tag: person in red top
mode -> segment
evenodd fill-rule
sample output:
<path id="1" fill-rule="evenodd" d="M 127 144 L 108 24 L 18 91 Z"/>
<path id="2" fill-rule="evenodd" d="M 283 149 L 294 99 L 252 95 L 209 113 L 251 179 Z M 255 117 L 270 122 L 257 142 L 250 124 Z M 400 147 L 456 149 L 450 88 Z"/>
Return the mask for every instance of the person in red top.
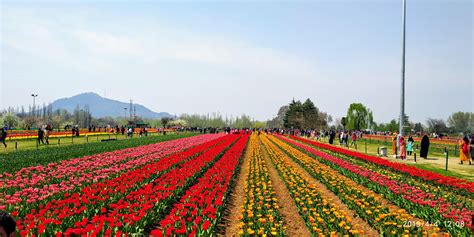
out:
<path id="1" fill-rule="evenodd" d="M 471 164 L 471 163 L 469 151 L 469 141 L 467 137 L 464 137 L 463 139 L 459 141 L 460 151 L 460 163 L 458 164 L 463 164 L 463 161 L 469 161 L 470 166 Z"/>
<path id="2" fill-rule="evenodd" d="M 403 160 L 407 159 L 406 158 L 406 144 L 403 137 L 401 137 L 400 140 L 400 158 Z"/>
<path id="3" fill-rule="evenodd" d="M 356 147 L 354 146 L 356 146 L 357 136 L 355 132 L 353 132 L 351 137 L 352 139 L 351 147 L 352 146 Z"/>

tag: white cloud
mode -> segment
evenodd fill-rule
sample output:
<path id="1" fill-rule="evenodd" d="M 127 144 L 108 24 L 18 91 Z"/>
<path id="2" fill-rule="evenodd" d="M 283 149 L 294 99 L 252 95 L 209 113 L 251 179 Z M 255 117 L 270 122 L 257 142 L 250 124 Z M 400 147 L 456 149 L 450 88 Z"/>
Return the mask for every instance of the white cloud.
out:
<path id="1" fill-rule="evenodd" d="M 61 64 L 66 67 L 73 65 L 78 70 L 84 69 L 109 70 L 114 67 L 114 61 L 128 59 L 153 64 L 161 60 L 174 60 L 208 64 L 232 69 L 251 70 L 256 73 L 261 72 L 269 73 L 273 75 L 290 74 L 296 77 L 310 77 L 314 72 L 311 65 L 302 59 L 274 49 L 262 47 L 234 40 L 216 40 L 211 36 L 203 35 L 198 32 L 184 32 L 178 29 L 159 27 L 134 29 L 133 34 L 126 34 L 117 32 L 98 30 L 90 25 L 87 29 L 75 23 L 76 19 L 69 25 L 64 20 L 55 23 L 54 19 L 42 18 L 39 22 L 34 12 L 14 10 L 7 12 L 3 18 L 7 26 L 2 35 L 5 45 L 32 56 Z"/>

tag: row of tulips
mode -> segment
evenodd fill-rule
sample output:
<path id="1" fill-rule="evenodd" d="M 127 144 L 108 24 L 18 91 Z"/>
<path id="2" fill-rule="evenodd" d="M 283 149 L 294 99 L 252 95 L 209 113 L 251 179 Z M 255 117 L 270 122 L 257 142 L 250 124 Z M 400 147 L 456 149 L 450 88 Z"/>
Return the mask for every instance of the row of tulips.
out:
<path id="1" fill-rule="evenodd" d="M 414 228 L 404 225 L 405 221 L 417 219 L 413 216 L 408 214 L 406 210 L 389 205 L 380 201 L 372 191 L 366 189 L 352 180 L 342 175 L 335 170 L 324 164 L 319 162 L 288 144 L 279 140 L 274 137 L 269 138 L 282 149 L 315 178 L 322 183 L 331 191 L 337 195 L 349 208 L 353 210 L 370 225 L 374 228 L 378 230 L 380 234 L 387 235 L 422 234 L 422 228 Z"/>
<path id="2" fill-rule="evenodd" d="M 160 227 L 150 232 L 152 236 L 163 236 L 180 235 L 197 236 L 210 235 L 218 232 L 217 225 L 222 218 L 225 204 L 230 190 L 229 188 L 237 166 L 240 162 L 242 154 L 248 140 L 248 135 L 246 135 L 236 142 L 198 181 L 196 184 L 191 187 L 174 207 L 171 211 L 160 223 Z"/>
<path id="3" fill-rule="evenodd" d="M 429 200 L 434 200 L 441 199 L 452 204 L 459 205 L 462 203 L 468 209 L 472 209 L 471 201 L 474 201 L 472 198 L 468 201 L 465 196 L 452 192 L 451 189 L 446 186 L 435 186 L 426 182 L 421 181 L 415 178 L 409 177 L 405 174 L 394 171 L 390 169 L 385 169 L 373 163 L 364 161 L 359 159 L 354 159 L 351 157 L 346 155 L 333 152 L 325 150 L 327 153 L 345 160 L 363 168 L 377 173 L 397 182 L 407 184 L 419 190 L 423 190 L 429 197 L 425 198 Z M 435 202 L 430 205 L 435 205 Z"/>
<path id="4" fill-rule="evenodd" d="M 30 204 L 47 198 L 55 194 L 71 190 L 77 187 L 83 186 L 89 183 L 98 181 L 116 176 L 125 171 L 137 168 L 148 163 L 156 161 L 173 153 L 178 152 L 203 143 L 216 139 L 222 135 L 213 134 L 203 135 L 175 140 L 134 148 L 120 150 L 52 163 L 45 166 L 38 166 L 25 168 L 13 174 L 4 173 L 0 178 L 0 190 L 4 195 L 5 204 L 11 205 L 23 202 Z M 3 201 L 0 199 L 0 207 Z"/>
<path id="5" fill-rule="evenodd" d="M 405 173 L 411 176 L 417 177 L 423 180 L 432 182 L 437 185 L 441 184 L 451 188 L 459 190 L 467 196 L 472 196 L 474 192 L 474 182 L 471 182 L 457 178 L 445 176 L 440 174 L 418 168 L 404 164 L 395 162 L 391 162 L 387 160 L 377 157 L 364 154 L 357 152 L 334 146 L 317 142 L 294 136 L 291 136 L 291 138 L 317 147 L 353 157 L 369 162 L 376 164 L 380 166 L 392 169 L 398 172 Z"/>
<path id="6" fill-rule="evenodd" d="M 129 206 L 129 202 L 138 201 L 130 197 L 140 196 L 140 191 L 149 191 L 158 196 L 169 196 L 177 186 L 174 186 L 170 179 L 185 181 L 183 175 L 187 174 L 181 171 L 187 167 L 200 167 L 199 165 L 211 160 L 228 146 L 235 141 L 236 137 L 227 136 L 196 146 L 188 150 L 165 157 L 160 160 L 122 174 L 115 178 L 91 184 L 74 193 L 65 193 L 61 199 L 51 201 L 32 210 L 26 214 L 20 212 L 21 218 L 18 225 L 22 235 L 29 233 L 49 235 L 69 228 L 67 234 L 80 233 L 90 230 L 92 223 L 118 220 L 118 213 L 112 218 L 104 216 L 120 209 L 126 208 L 130 211 L 136 210 Z M 146 212 L 140 215 L 130 216 L 129 221 L 137 220 L 138 216 L 143 217 Z M 156 182 L 162 184 L 162 186 L 151 189 Z M 135 205 L 141 210 L 146 210 L 147 206 Z M 83 227 L 88 224 L 88 229 L 77 227 Z"/>
<path id="7" fill-rule="evenodd" d="M 245 182 L 245 190 L 244 204 L 242 207 L 239 228 L 239 235 L 246 236 L 261 235 L 265 233 L 268 233 L 274 236 L 281 236 L 285 234 L 283 225 L 283 221 L 279 211 L 278 199 L 277 199 L 263 155 L 261 144 L 259 140 L 255 134 L 253 134 L 250 139 L 248 146 L 248 154 L 247 158 L 248 166 L 248 175 Z"/>
<path id="8" fill-rule="evenodd" d="M 470 233 L 470 229 L 472 225 L 472 217 L 474 213 L 471 205 L 468 201 L 455 204 L 451 203 L 442 197 L 436 197 L 426 191 L 402 182 L 398 182 L 386 176 L 377 173 L 315 149 L 309 146 L 290 140 L 280 136 L 281 139 L 311 154 L 324 163 L 339 171 L 346 176 L 389 199 L 399 206 L 404 208 L 422 218 L 430 223 L 434 223 L 442 229 L 455 235 L 465 235 Z"/>
<path id="9" fill-rule="evenodd" d="M 121 199 L 117 202 L 110 204 L 105 211 L 88 219 L 84 219 L 75 223 L 73 228 L 68 228 L 65 232 L 66 237 L 70 234 L 105 235 L 120 235 L 123 233 L 128 233 L 142 235 L 146 232 L 148 227 L 155 223 L 173 203 L 180 196 L 210 167 L 220 158 L 222 153 L 237 140 L 240 139 L 240 135 L 229 135 L 223 142 L 192 159 L 180 164 L 174 169 L 133 191 L 126 195 L 125 200 Z"/>
<path id="10" fill-rule="evenodd" d="M 299 168 L 290 163 L 290 158 L 265 136 L 260 136 L 271 160 L 285 182 L 290 194 L 294 200 L 298 210 L 312 234 L 317 235 L 334 235 L 338 234 L 345 235 L 353 235 L 364 234 L 364 231 L 356 225 L 352 226 L 352 218 L 338 205 L 331 199 L 325 197 L 320 189 L 302 174 Z"/>

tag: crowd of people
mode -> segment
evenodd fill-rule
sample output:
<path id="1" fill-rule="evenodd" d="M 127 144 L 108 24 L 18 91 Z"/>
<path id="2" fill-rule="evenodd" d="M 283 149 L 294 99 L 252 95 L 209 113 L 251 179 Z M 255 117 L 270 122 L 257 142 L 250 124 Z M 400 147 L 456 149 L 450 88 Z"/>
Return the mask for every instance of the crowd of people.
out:
<path id="1" fill-rule="evenodd" d="M 303 136 L 319 140 L 328 137 L 328 144 L 335 144 L 337 138 L 340 145 L 347 147 L 357 147 L 357 141 L 364 136 L 368 132 L 360 131 L 347 131 L 343 130 L 339 131 L 331 129 L 329 130 L 316 130 L 308 129 L 304 130 L 296 129 L 268 129 L 269 132 L 274 132 L 282 134 L 288 134 L 298 136 Z M 415 148 L 418 149 L 418 145 L 415 146 L 415 141 L 412 135 L 408 135 L 408 138 L 398 136 L 397 133 L 391 133 L 392 137 L 392 152 L 394 157 L 406 160 L 407 156 L 414 156 Z M 463 165 L 466 161 L 471 165 L 474 161 L 474 134 L 464 136 L 459 141 L 459 148 L 460 160 L 459 164 Z M 430 143 L 430 134 L 418 134 L 422 136 L 420 144 L 419 156 L 426 159 L 428 158 Z M 388 133 L 379 133 L 382 135 L 388 135 Z M 266 128 L 264 132 L 268 132 Z"/>

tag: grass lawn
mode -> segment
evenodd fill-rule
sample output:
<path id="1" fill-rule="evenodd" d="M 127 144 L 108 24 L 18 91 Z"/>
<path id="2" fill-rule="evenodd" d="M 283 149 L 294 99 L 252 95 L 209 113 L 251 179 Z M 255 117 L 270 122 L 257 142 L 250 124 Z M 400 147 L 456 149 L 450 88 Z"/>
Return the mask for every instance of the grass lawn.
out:
<path id="1" fill-rule="evenodd" d="M 353 147 L 347 147 L 351 150 L 356 150 L 362 153 L 366 153 L 370 155 L 378 156 L 377 152 L 377 148 L 385 146 L 388 151 L 388 157 L 384 158 L 393 162 L 406 163 L 404 164 L 415 166 L 418 168 L 442 174 L 443 175 L 455 177 L 471 181 L 474 181 L 474 162 L 472 166 L 467 164 L 459 165 L 459 155 L 454 156 L 453 152 L 448 152 L 448 171 L 445 170 L 446 164 L 446 158 L 445 154 L 438 151 L 437 150 L 433 151 L 429 150 L 428 159 L 420 158 L 419 155 L 419 150 L 416 150 L 417 157 L 416 164 L 414 160 L 414 156 L 408 156 L 406 160 L 395 159 L 392 153 L 391 146 L 386 146 L 382 144 L 367 143 L 360 141 L 357 148 Z M 327 138 L 319 140 L 319 142 L 328 143 Z M 335 143 L 336 146 L 340 146 L 338 141 L 336 138 Z"/>
<path id="2" fill-rule="evenodd" d="M 136 135 L 132 138 L 125 136 L 127 135 L 116 134 L 112 134 L 100 135 L 92 135 L 75 137 L 67 136 L 69 137 L 53 138 L 49 138 L 49 145 L 38 144 L 36 139 L 32 138 L 24 139 L 6 140 L 7 148 L 4 148 L 2 144 L 0 144 L 0 156 L 3 154 L 19 151 L 35 149 L 42 149 L 56 147 L 62 147 L 72 145 L 102 142 L 102 140 L 113 139 L 119 140 L 132 139 L 138 138 L 138 135 Z M 159 136 L 162 134 L 154 133 L 148 133 L 148 137 Z M 166 134 L 172 134 L 171 132 Z"/>

